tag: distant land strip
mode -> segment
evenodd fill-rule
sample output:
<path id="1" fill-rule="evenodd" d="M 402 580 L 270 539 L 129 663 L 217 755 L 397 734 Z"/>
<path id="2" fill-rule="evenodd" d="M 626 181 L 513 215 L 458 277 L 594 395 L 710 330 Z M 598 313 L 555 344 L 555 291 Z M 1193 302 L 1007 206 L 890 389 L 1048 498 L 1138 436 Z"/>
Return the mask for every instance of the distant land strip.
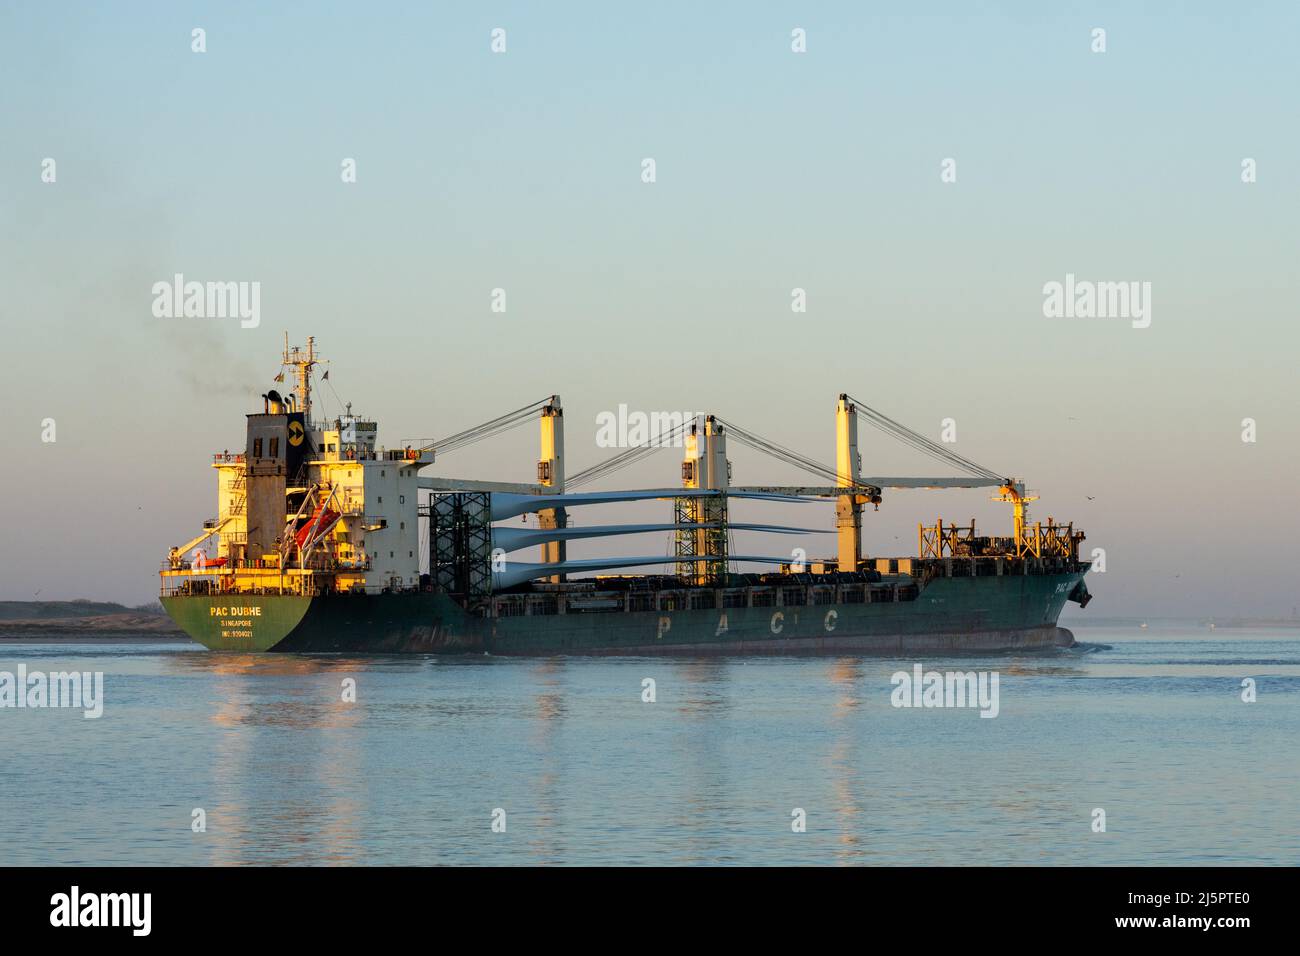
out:
<path id="1" fill-rule="evenodd" d="M 70 601 L 0 601 L 0 637 L 117 636 L 128 634 L 167 636 L 184 634 L 157 604 L 131 608 L 116 603 L 74 600 Z"/>

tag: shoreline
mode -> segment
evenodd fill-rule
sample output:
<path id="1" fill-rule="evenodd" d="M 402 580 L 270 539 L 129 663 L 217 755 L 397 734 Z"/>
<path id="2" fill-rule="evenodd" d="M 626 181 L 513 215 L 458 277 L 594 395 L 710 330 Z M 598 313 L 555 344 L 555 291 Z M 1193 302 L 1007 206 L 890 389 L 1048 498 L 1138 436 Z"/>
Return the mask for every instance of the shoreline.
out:
<path id="1" fill-rule="evenodd" d="M 0 633 L 0 647 L 9 644 L 75 644 L 79 643 L 92 644 L 193 644 L 197 647 L 202 647 L 182 632 L 159 634 L 147 634 L 123 632 L 119 634 L 96 635 L 73 633 Z"/>

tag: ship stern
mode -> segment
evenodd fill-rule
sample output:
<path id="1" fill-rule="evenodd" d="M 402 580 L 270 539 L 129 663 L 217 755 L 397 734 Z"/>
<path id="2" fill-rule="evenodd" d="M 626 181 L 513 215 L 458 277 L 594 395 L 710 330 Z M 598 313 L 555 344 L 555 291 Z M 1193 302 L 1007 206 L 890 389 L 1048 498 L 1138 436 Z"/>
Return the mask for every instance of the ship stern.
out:
<path id="1" fill-rule="evenodd" d="M 315 598 L 307 595 L 225 594 L 221 595 L 177 595 L 160 597 L 162 606 L 177 625 L 193 640 L 211 650 L 247 653 L 271 651 L 284 641 L 301 623 Z"/>

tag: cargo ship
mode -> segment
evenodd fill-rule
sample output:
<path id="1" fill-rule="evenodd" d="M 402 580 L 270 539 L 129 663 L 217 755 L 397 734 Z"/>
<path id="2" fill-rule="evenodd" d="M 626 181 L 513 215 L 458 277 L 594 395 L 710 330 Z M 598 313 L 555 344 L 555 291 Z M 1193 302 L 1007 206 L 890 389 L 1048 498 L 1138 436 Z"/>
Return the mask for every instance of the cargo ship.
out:
<path id="1" fill-rule="evenodd" d="M 1083 532 L 1051 520 L 1029 524 L 1025 483 L 998 475 L 841 392 L 836 407 L 835 465 L 819 462 L 715 415 L 664 416 L 607 461 L 565 478 L 562 402 L 554 395 L 442 440 L 378 445 L 377 422 L 342 405 L 333 420 L 314 415 L 311 394 L 320 358 L 310 337 L 305 347 L 291 347 L 286 336 L 278 385 L 293 377 L 292 389 L 264 392 L 261 411 L 246 415 L 244 451 L 216 453 L 217 513 L 191 541 L 171 548 L 160 572 L 162 606 L 190 637 L 213 651 L 545 655 L 874 654 L 1011 652 L 1072 645 L 1073 637 L 1056 623 L 1066 602 L 1088 604 L 1087 563 L 1078 557 Z M 899 558 L 863 555 L 863 514 L 898 488 L 989 488 L 1014 512 L 1011 535 L 984 536 L 971 524 L 918 524 L 918 554 Z M 817 529 L 729 521 L 729 503 L 829 501 L 834 500 L 837 553 L 817 560 L 800 547 L 774 555 L 732 553 L 733 531 L 785 537 Z M 426 474 L 458 448 L 535 419 L 541 430 L 536 483 L 497 482 Z M 956 477 L 864 478 L 857 444 L 859 419 L 964 473 Z M 574 492 L 663 447 L 684 449 L 679 486 Z M 793 486 L 733 484 L 728 439 L 807 470 L 819 483 Z M 567 545 L 575 540 L 652 534 L 668 537 L 672 553 L 569 559 Z M 668 520 L 654 524 L 575 525 L 568 516 L 585 505 L 662 501 Z M 521 560 L 533 548 L 539 560 Z"/>

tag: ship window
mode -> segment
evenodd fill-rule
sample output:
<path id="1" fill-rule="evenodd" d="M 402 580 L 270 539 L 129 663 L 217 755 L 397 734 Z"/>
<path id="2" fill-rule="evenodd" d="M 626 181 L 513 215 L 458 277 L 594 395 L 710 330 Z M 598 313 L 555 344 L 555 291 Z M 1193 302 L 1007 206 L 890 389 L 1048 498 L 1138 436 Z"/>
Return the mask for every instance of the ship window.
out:
<path id="1" fill-rule="evenodd" d="M 278 457 L 279 451 L 279 441 L 278 437 L 272 437 L 270 440 L 270 457 L 274 458 Z"/>
<path id="2" fill-rule="evenodd" d="M 262 457 L 262 438 L 255 438 L 253 445 L 253 457 L 258 458 Z"/>
<path id="3" fill-rule="evenodd" d="M 400 522 L 399 525 L 399 530 L 404 530 L 405 524 L 404 526 L 404 522 Z"/>
<path id="4" fill-rule="evenodd" d="M 399 498 L 399 504 L 404 504 L 405 500 L 405 499 L 404 495 L 400 495 Z"/>
<path id="5" fill-rule="evenodd" d="M 383 477 L 385 476 L 385 471 L 381 469 L 380 476 Z"/>
<path id="6" fill-rule="evenodd" d="M 378 504 L 382 504 L 383 500 L 382 496 L 380 496 L 376 499 Z"/>
<path id="7" fill-rule="evenodd" d="M 394 558 L 394 552 L 392 551 L 390 551 L 390 559 Z"/>

